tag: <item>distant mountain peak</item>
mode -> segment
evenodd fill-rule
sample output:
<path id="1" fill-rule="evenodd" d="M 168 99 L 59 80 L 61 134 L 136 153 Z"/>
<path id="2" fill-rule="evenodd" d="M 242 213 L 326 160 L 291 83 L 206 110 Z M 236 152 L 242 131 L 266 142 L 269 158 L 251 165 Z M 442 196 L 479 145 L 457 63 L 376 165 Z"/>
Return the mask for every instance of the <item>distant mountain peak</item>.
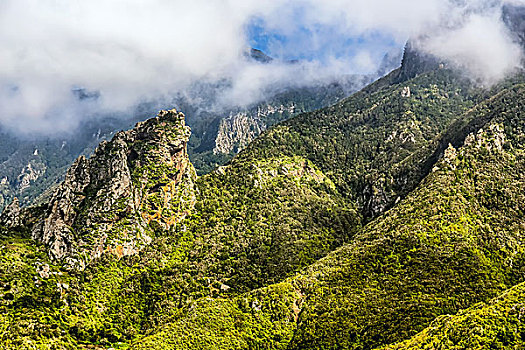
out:
<path id="1" fill-rule="evenodd" d="M 243 55 L 247 60 L 264 64 L 268 64 L 274 62 L 280 62 L 288 64 L 296 64 L 300 62 L 300 60 L 296 59 L 285 60 L 277 59 L 274 58 L 268 55 L 261 50 L 254 48 L 248 48 L 243 54 Z"/>
<path id="2" fill-rule="evenodd" d="M 265 63 L 270 63 L 275 60 L 271 57 L 267 55 L 262 51 L 258 49 L 254 48 L 249 48 L 244 52 L 243 56 L 249 60 L 251 60 L 257 62 L 267 64 Z"/>
<path id="3" fill-rule="evenodd" d="M 502 16 L 505 23 L 515 37 L 515 38 L 522 46 L 525 50 L 525 6 L 519 5 L 507 4 L 503 6 Z"/>
<path id="4" fill-rule="evenodd" d="M 419 49 L 412 40 L 409 40 L 406 45 L 404 51 L 398 81 L 404 81 L 409 80 L 420 74 L 439 68 L 441 63 L 438 58 Z"/>
<path id="5" fill-rule="evenodd" d="M 398 77 L 398 81 L 405 81 L 413 78 L 420 74 L 446 66 L 446 62 L 430 54 L 419 48 L 417 44 L 421 38 L 413 38 L 408 41 L 405 47 L 400 71 Z M 525 52 L 525 6 L 521 5 L 505 4 L 502 10 L 502 19 L 509 30 L 515 41 L 519 43 Z"/>

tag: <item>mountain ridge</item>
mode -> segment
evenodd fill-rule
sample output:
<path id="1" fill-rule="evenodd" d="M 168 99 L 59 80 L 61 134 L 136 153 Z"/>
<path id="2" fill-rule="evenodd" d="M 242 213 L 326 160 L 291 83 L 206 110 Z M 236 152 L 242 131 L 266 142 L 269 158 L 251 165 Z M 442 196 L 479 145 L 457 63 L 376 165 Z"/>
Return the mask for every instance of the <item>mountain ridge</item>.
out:
<path id="1" fill-rule="evenodd" d="M 91 159 L 80 158 L 58 190 L 42 205 L 19 209 L 15 203 L 1 215 L 0 278 L 0 344 L 9 349 L 55 348 L 210 349 L 372 349 L 391 345 L 402 348 L 434 336 L 424 329 L 480 302 L 486 302 L 523 281 L 525 267 L 524 234 L 525 172 L 524 78 L 523 71 L 489 89 L 482 89 L 445 66 L 423 67 L 421 71 L 399 69 L 357 93 L 329 107 L 299 115 L 268 129 L 225 165 L 204 176 L 196 177 L 186 152 L 189 134 L 182 114 L 169 110 L 102 145 Z M 79 230 L 41 233 L 46 221 Z M 56 237 L 76 244 L 52 251 Z M 123 240 L 138 241 L 125 254 Z M 121 223 L 133 233 L 120 231 Z M 140 241 L 143 232 L 151 239 Z"/>

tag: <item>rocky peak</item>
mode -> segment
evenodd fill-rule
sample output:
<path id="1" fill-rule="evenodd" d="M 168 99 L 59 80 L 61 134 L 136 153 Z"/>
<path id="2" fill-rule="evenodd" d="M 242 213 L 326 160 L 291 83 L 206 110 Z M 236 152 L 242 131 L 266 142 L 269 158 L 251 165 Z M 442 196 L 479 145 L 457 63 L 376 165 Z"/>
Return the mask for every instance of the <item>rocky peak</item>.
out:
<path id="1" fill-rule="evenodd" d="M 36 224 L 31 227 L 32 238 L 46 245 L 52 258 L 64 260 L 74 266 L 82 268 L 85 263 L 105 252 L 121 256 L 135 254 L 156 235 L 175 230 L 179 222 L 192 210 L 195 199 L 194 190 L 195 171 L 188 158 L 186 147 L 191 131 L 186 125 L 183 114 L 172 110 L 159 112 L 157 117 L 137 124 L 133 129 L 117 133 L 110 142 L 103 141 L 89 159 L 82 156 L 78 158 L 68 171 L 64 181 L 57 187 Z"/>
<path id="2" fill-rule="evenodd" d="M 403 55 L 401 68 L 398 77 L 398 82 L 406 81 L 415 77 L 420 74 L 446 66 L 446 64 L 436 57 L 423 51 L 417 47 L 417 43 L 424 40 L 424 38 L 415 38 L 408 41 L 405 47 Z M 502 9 L 502 19 L 511 34 L 518 43 L 525 49 L 525 5 L 505 4 Z"/>
<path id="3" fill-rule="evenodd" d="M 272 124 L 268 121 L 273 117 L 287 115 L 294 115 L 296 111 L 295 103 L 287 104 L 273 104 L 259 105 L 256 109 L 235 113 L 231 113 L 229 117 L 220 120 L 215 141 L 215 146 L 213 149 L 213 154 L 233 154 L 239 152 L 246 147 L 256 138 Z"/>
<path id="4" fill-rule="evenodd" d="M 17 189 L 21 192 L 30 187 L 32 182 L 36 181 L 40 177 L 45 174 L 46 170 L 45 164 L 40 160 L 31 160 L 21 171 L 17 178 Z"/>
<path id="5" fill-rule="evenodd" d="M 250 60 L 252 60 L 256 62 L 265 64 L 267 63 L 271 63 L 274 59 L 266 54 L 260 50 L 253 48 L 251 48 L 244 52 L 244 57 Z"/>
<path id="6" fill-rule="evenodd" d="M 405 47 L 403 55 L 401 67 L 398 78 L 399 82 L 410 80 L 420 74 L 439 68 L 441 63 L 437 58 L 418 49 L 413 41 L 408 41 Z"/>

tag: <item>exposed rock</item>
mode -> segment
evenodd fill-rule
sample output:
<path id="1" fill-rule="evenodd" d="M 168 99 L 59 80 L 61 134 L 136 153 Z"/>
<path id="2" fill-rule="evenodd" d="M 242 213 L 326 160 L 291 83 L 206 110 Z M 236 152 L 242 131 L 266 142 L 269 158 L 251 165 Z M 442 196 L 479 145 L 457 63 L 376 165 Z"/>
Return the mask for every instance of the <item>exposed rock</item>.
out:
<path id="1" fill-rule="evenodd" d="M 264 306 L 257 300 L 253 300 L 251 305 L 252 309 L 256 311 L 256 312 L 260 312 L 262 310 L 262 306 Z"/>
<path id="2" fill-rule="evenodd" d="M 361 196 L 364 200 L 363 203 L 365 209 L 369 215 L 376 216 L 385 211 L 386 209 L 392 201 L 394 194 L 390 189 L 392 185 L 392 180 L 391 178 L 387 180 L 385 177 L 381 176 L 374 182 L 366 186 Z"/>
<path id="3" fill-rule="evenodd" d="M 17 178 L 17 188 L 20 192 L 30 187 L 31 183 L 41 177 L 45 173 L 46 169 L 45 165 L 40 162 L 34 162 L 30 161 L 22 170 L 20 174 Z"/>
<path id="4" fill-rule="evenodd" d="M 32 238 L 46 245 L 52 258 L 63 260 L 80 269 L 90 260 L 98 257 L 106 251 L 119 257 L 135 254 L 159 231 L 173 230 L 176 226 L 192 209 L 195 201 L 194 186 L 195 172 L 187 156 L 186 147 L 190 134 L 190 128 L 185 126 L 184 115 L 173 110 L 160 112 L 157 117 L 137 124 L 132 130 L 117 133 L 110 142 L 103 141 L 90 159 L 80 156 L 68 171 L 64 180 L 54 191 L 44 211 L 31 229 Z"/>
<path id="5" fill-rule="evenodd" d="M 12 227 L 14 228 L 20 226 L 21 222 L 20 217 L 20 207 L 18 198 L 15 197 L 9 206 L 5 209 L 0 217 L 0 225 L 7 227 Z"/>
<path id="6" fill-rule="evenodd" d="M 422 51 L 418 47 L 417 40 L 411 40 L 406 44 L 403 56 L 401 68 L 397 80 L 399 82 L 406 81 L 426 72 L 433 70 L 438 68 L 441 62 L 435 57 Z"/>
<path id="7" fill-rule="evenodd" d="M 283 105 L 273 106 L 275 105 L 258 106 L 256 113 L 244 112 L 229 115 L 229 118 L 221 119 L 213 151 L 216 154 L 226 154 L 237 153 L 247 146 L 268 127 L 268 123 L 267 118 L 273 115 L 280 114 L 286 114 L 292 115 L 296 112 L 295 105 L 292 104 L 288 106 Z"/>
<path id="8" fill-rule="evenodd" d="M 37 273 L 42 279 L 46 279 L 50 277 L 50 266 L 47 264 L 37 264 L 35 267 Z"/>
<path id="9" fill-rule="evenodd" d="M 241 113 L 234 115 L 230 115 L 230 117 L 221 120 L 218 133 L 215 142 L 215 147 L 213 150 L 214 154 L 225 153 L 223 154 L 235 153 L 241 150 L 266 129 L 265 124 L 258 118 L 252 117 L 245 113 Z"/>
<path id="10" fill-rule="evenodd" d="M 411 91 L 409 86 L 405 86 L 407 87 L 404 87 L 401 93 L 401 96 L 407 98 L 411 97 Z"/>
<path id="11" fill-rule="evenodd" d="M 250 60 L 264 64 L 271 63 L 274 59 L 266 54 L 260 50 L 254 48 L 250 48 L 244 52 L 244 57 Z"/>
<path id="12" fill-rule="evenodd" d="M 491 150 L 502 151 L 504 145 L 506 141 L 506 136 L 504 130 L 502 126 L 498 124 L 492 124 L 487 128 L 489 130 L 481 129 L 475 134 L 472 133 L 467 136 L 465 140 L 465 146 L 475 146 L 476 148 L 480 148 L 484 147 L 490 151 Z"/>
<path id="13" fill-rule="evenodd" d="M 447 149 L 446 149 L 444 153 L 443 160 L 446 164 L 448 164 L 451 169 L 454 170 L 456 169 L 455 161 L 457 157 L 457 151 L 450 143 Z"/>

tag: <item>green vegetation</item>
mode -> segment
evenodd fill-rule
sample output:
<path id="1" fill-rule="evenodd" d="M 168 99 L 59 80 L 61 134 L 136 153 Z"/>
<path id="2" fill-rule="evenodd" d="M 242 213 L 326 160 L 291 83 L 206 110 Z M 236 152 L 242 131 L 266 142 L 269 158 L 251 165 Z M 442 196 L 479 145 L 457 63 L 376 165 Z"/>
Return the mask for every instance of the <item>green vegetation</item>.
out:
<path id="1" fill-rule="evenodd" d="M 290 88 L 283 92 L 278 93 L 268 100 L 242 110 L 227 112 L 234 115 L 238 113 L 243 115 L 260 129 L 264 130 L 278 123 L 303 113 L 313 111 L 334 104 L 347 96 L 359 87 L 371 78 L 357 76 L 341 77 L 341 81 L 329 84 L 325 83 L 319 86 Z M 214 151 L 221 133 L 225 134 L 229 131 L 220 129 L 221 122 L 228 114 L 222 116 L 201 114 L 192 127 L 194 131 L 187 146 L 191 161 L 195 167 L 199 176 L 207 174 L 224 164 L 233 159 L 242 143 L 237 140 L 233 140 L 234 149 L 227 153 Z M 253 135 L 237 135 L 244 141 L 253 141 Z M 258 136 L 259 131 L 249 130 L 254 131 L 254 137 Z M 225 135 L 231 138 L 232 135 Z"/>
<path id="2" fill-rule="evenodd" d="M 155 121 L 144 125 L 148 132 L 123 134 L 101 147 L 92 159 L 74 170 L 92 179 L 77 196 L 72 238 L 82 237 L 82 246 L 89 250 L 102 237 L 112 244 L 146 232 L 152 240 L 132 254 L 120 254 L 117 247 L 105 248 L 82 269 L 73 269 L 62 261 L 49 259 L 48 247 L 29 239 L 31 231 L 53 206 L 28 209 L 19 232 L 3 230 L 0 245 L 0 347 L 11 349 L 76 349 L 91 346 L 102 349 L 371 349 L 397 343 L 393 348 L 418 347 L 449 336 L 453 345 L 465 343 L 472 325 L 490 323 L 485 343 L 470 343 L 471 348 L 487 344 L 489 335 L 509 329 L 500 338 L 500 348 L 512 348 L 521 336 L 515 321 L 522 311 L 513 311 L 521 286 L 505 294 L 509 300 L 462 311 L 480 302 L 485 302 L 523 281 L 525 266 L 524 231 L 525 173 L 525 86 L 520 84 L 521 77 L 503 83 L 490 91 L 478 91 L 449 71 L 440 69 L 394 85 L 393 75 L 332 107 L 295 117 L 267 131 L 231 162 L 197 179 L 184 148 L 188 136 L 182 124 Z M 487 317 L 496 314 L 495 310 L 507 310 L 509 321 Z"/>
<path id="3" fill-rule="evenodd" d="M 525 184 L 522 175 L 525 170 L 525 147 L 512 141 L 521 140 L 524 125 L 520 107 L 525 95 L 523 86 L 504 93 L 496 103 L 510 99 L 518 104 L 507 105 L 507 113 L 497 113 L 485 131 L 467 139 L 467 145 L 458 151 L 451 149 L 419 187 L 397 206 L 367 226 L 348 244 L 283 283 L 256 290 L 229 301 L 220 299 L 200 307 L 191 304 L 177 321 L 162 328 L 160 332 L 133 345 L 140 349 L 154 348 L 170 349 L 172 344 L 182 344 L 181 348 L 192 348 L 191 339 L 202 339 L 204 329 L 192 324 L 196 318 L 209 329 L 220 327 L 222 319 L 235 318 L 239 323 L 214 334 L 208 344 L 220 344 L 226 340 L 234 344 L 251 344 L 246 348 L 285 349 L 368 349 L 409 338 L 440 315 L 456 313 L 461 309 L 495 296 L 523 279 L 525 251 L 522 246 L 524 221 L 523 210 Z M 284 336 L 268 325 L 252 344 L 253 320 L 270 318 L 278 324 L 288 324 Z M 514 128 L 506 135 L 507 143 L 501 144 L 504 127 L 513 124 Z M 273 336 L 278 336 L 279 343 L 272 343 Z M 219 310 L 226 315 L 215 318 Z M 255 321 L 257 326 L 264 326 L 264 322 Z"/>
<path id="4" fill-rule="evenodd" d="M 395 345 L 387 346 L 382 350 L 391 350 L 404 349 L 409 350 L 444 349 L 521 349 L 525 341 L 525 325 L 522 321 L 523 311 L 523 306 L 525 299 L 525 284 L 522 283 L 486 303 L 479 303 L 468 309 L 460 312 L 454 316 L 446 315 L 439 317 L 426 329 L 411 339 Z"/>
<path id="5" fill-rule="evenodd" d="M 383 86 L 378 82 L 368 90 L 359 93 L 331 107 L 303 115 L 280 124 L 255 141 L 246 151 L 240 154 L 239 159 L 263 158 L 285 155 L 299 155 L 310 160 L 332 179 L 341 193 L 360 207 L 367 218 L 375 216 L 394 203 L 399 196 L 403 196 L 417 185 L 425 172 L 410 156 L 429 145 L 452 121 L 472 107 L 479 98 L 477 92 L 451 72 L 440 70 L 421 76 L 405 83 Z M 403 96 L 403 90 L 410 88 L 410 96 Z"/>

